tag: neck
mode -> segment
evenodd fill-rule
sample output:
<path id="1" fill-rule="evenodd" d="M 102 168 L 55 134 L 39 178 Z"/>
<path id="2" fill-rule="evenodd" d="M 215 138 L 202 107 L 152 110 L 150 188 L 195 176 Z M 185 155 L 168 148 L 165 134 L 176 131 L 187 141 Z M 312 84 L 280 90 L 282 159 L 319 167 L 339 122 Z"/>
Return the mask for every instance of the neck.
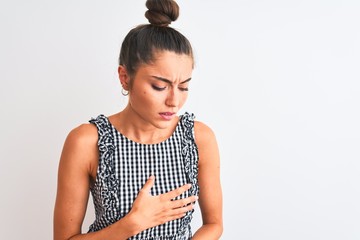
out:
<path id="1" fill-rule="evenodd" d="M 168 129 L 162 129 L 155 126 L 150 123 L 144 119 L 136 112 L 132 109 L 130 105 L 126 105 L 128 106 L 121 112 L 116 115 L 116 120 L 113 121 L 117 128 L 123 135 L 132 140 L 136 142 L 147 144 L 151 144 L 160 142 L 170 137 L 174 130 L 176 126 L 177 120 L 174 128 Z"/>

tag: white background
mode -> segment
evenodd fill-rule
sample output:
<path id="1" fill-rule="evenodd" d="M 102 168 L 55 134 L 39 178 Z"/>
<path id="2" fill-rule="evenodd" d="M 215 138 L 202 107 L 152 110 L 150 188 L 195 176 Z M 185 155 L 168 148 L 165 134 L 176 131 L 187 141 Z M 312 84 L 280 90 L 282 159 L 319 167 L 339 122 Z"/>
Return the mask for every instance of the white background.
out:
<path id="1" fill-rule="evenodd" d="M 178 0 L 181 10 L 180 20 L 171 25 L 186 35 L 192 43 L 196 54 L 196 64 L 188 102 L 183 109 L 197 114 L 197 119 L 206 123 L 216 132 L 222 158 L 222 180 L 224 199 L 224 233 L 222 239 L 277 240 L 360 239 L 360 115 L 359 111 L 360 95 L 360 2 L 355 0 L 308 0 L 302 1 L 286 0 L 228 0 L 192 1 Z M 89 1 L 1 0 L 0 5 L 0 81 L 1 126 L 0 143 L 0 225 L 1 239 L 52 239 L 52 218 L 56 189 L 57 166 L 63 143 L 68 132 L 76 126 L 101 113 L 108 115 L 119 111 L 125 106 L 127 99 L 121 95 L 117 74 L 117 59 L 122 39 L 132 27 L 146 22 L 144 1 Z M 84 224 L 85 231 L 94 216 L 91 210 Z M 201 220 L 198 210 L 192 227 L 197 228 Z"/>

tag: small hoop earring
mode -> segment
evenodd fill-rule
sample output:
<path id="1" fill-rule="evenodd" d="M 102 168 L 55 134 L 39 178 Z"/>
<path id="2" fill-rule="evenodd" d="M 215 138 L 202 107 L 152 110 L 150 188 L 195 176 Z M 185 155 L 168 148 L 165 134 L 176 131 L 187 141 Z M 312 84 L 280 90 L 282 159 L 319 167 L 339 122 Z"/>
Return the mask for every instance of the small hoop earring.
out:
<path id="1" fill-rule="evenodd" d="M 128 91 L 123 88 L 122 88 L 121 92 L 123 96 L 128 96 L 129 95 L 129 91 Z"/>

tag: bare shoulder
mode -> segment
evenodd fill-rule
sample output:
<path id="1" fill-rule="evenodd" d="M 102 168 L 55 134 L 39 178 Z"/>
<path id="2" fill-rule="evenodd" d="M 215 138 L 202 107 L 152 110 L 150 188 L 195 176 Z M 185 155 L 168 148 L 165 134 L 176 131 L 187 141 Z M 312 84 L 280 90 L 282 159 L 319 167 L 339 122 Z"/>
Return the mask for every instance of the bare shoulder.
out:
<path id="1" fill-rule="evenodd" d="M 65 141 L 63 149 L 61 158 L 61 162 L 72 165 L 76 165 L 84 167 L 89 171 L 92 172 L 92 168 L 97 165 L 96 164 L 98 154 L 98 150 L 97 146 L 98 136 L 96 125 L 88 123 L 90 124 L 82 124 L 70 131 Z"/>
<path id="2" fill-rule="evenodd" d="M 97 130 L 96 126 L 94 124 L 86 123 L 87 124 L 82 124 L 75 128 L 71 130 L 67 137 L 66 142 L 69 142 L 75 145 L 78 145 L 86 147 L 86 145 L 92 145 L 97 142 L 98 137 Z"/>
<path id="3" fill-rule="evenodd" d="M 195 140 L 198 149 L 199 157 L 199 166 L 204 166 L 205 163 L 207 167 L 214 164 L 217 165 L 219 164 L 219 154 L 217 142 L 215 135 L 213 131 L 210 127 L 203 123 L 196 120 L 194 124 Z"/>
<path id="4" fill-rule="evenodd" d="M 204 123 L 199 121 L 195 121 L 194 124 L 195 139 L 197 144 L 197 145 L 201 145 L 205 144 L 205 145 L 210 141 L 216 141 L 216 139 L 215 135 L 213 131 L 209 126 Z"/>

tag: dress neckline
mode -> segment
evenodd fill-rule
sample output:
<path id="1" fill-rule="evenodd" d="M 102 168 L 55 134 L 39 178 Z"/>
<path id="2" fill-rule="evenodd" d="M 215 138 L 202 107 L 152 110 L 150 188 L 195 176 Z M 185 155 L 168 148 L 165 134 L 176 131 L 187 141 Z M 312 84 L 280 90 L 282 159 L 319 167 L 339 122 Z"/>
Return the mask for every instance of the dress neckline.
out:
<path id="1" fill-rule="evenodd" d="M 112 131 L 116 132 L 116 134 L 120 136 L 126 140 L 128 142 L 134 143 L 135 145 L 142 146 L 154 146 L 164 144 L 169 141 L 174 137 L 180 126 L 181 120 L 183 116 L 184 115 L 180 115 L 178 118 L 178 121 L 174 130 L 171 135 L 167 138 L 159 142 L 153 143 L 148 143 L 150 144 L 138 142 L 129 138 L 116 128 L 111 122 L 107 116 L 103 115 L 103 116 L 107 123 L 110 127 Z"/>

